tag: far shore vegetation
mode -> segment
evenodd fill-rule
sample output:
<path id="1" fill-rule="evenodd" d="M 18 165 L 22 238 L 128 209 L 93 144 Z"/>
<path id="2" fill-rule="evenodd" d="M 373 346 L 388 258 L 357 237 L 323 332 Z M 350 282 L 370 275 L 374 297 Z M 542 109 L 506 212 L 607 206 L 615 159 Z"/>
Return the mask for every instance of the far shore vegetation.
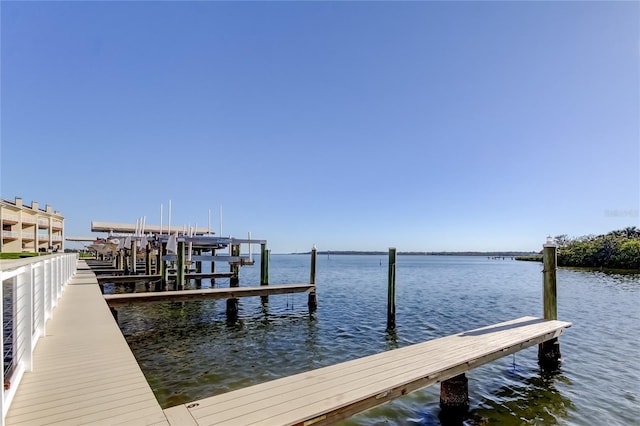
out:
<path id="1" fill-rule="evenodd" d="M 443 251 L 439 252 L 431 252 L 414 251 L 410 252 L 398 252 L 398 255 L 418 255 L 422 256 L 426 255 L 449 256 L 471 256 L 496 257 L 512 257 L 521 256 L 536 255 L 536 252 L 509 251 L 491 252 L 466 251 L 456 252 Z M 387 255 L 389 251 L 318 251 L 317 255 Z M 310 254 L 310 252 L 308 251 L 303 253 L 291 253 L 294 254 Z"/>
<path id="2" fill-rule="evenodd" d="M 616 270 L 640 270 L 640 230 L 634 226 L 614 231 L 601 235 L 590 235 L 574 238 L 570 238 L 566 235 L 555 236 L 554 241 L 558 247 L 557 260 L 558 266 L 596 268 Z M 516 260 L 535 261 L 542 261 L 542 253 L 537 255 L 516 257 Z"/>

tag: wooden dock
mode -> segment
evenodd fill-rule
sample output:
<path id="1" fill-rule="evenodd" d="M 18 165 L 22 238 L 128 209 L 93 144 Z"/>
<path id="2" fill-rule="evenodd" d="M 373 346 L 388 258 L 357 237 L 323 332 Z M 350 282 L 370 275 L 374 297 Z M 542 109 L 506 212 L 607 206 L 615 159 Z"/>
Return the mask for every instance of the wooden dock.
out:
<path id="1" fill-rule="evenodd" d="M 47 325 L 46 334 L 38 343 L 33 354 L 33 370 L 24 374 L 5 419 L 5 425 L 69 425 L 90 424 L 113 425 L 119 424 L 140 425 L 168 425 L 162 410 L 104 300 L 94 274 L 83 261 L 79 261 L 76 274 L 66 288 L 60 301 Z"/>
<path id="2" fill-rule="evenodd" d="M 451 378 L 479 366 L 533 345 L 558 337 L 571 323 L 555 320 L 545 320 L 532 317 L 525 317 L 342 363 L 283 378 L 164 410 L 170 424 L 190 425 L 328 425 L 417 390 Z"/>
<path id="3" fill-rule="evenodd" d="M 149 281 L 156 281 L 162 279 L 161 275 L 157 274 L 147 275 L 140 274 L 136 275 L 101 275 L 97 276 L 97 281 L 100 283 L 125 283 Z M 189 279 L 230 278 L 235 274 L 230 272 L 208 273 L 195 273 L 186 273 L 185 278 Z M 167 276 L 170 279 L 176 276 L 171 274 Z"/>
<path id="4" fill-rule="evenodd" d="M 266 296 L 276 294 L 283 294 L 304 292 L 308 292 L 315 289 L 315 285 L 309 284 L 291 284 L 287 285 L 276 285 L 245 287 L 217 288 L 209 289 L 183 290 L 155 292 L 127 293 L 104 295 L 104 298 L 110 306 L 120 306 L 135 303 L 170 302 L 200 300 L 205 299 L 224 299 L 257 296 Z"/>
<path id="5" fill-rule="evenodd" d="M 546 276 L 555 274 L 555 265 L 545 267 L 545 318 L 524 317 L 333 365 L 165 409 L 161 408 L 110 312 L 108 305 L 125 305 L 130 303 L 225 298 L 229 301 L 241 297 L 298 292 L 315 293 L 313 266 L 311 284 L 276 285 L 105 295 L 100 294 L 98 279 L 84 261 L 79 261 L 76 273 L 66 288 L 46 328 L 46 336 L 39 341 L 33 353 L 33 368 L 24 374 L 6 415 L 0 425 L 76 425 L 85 424 L 108 425 L 164 425 L 169 426 L 234 425 L 328 425 L 433 384 L 442 383 L 441 390 L 469 370 L 534 345 L 539 345 L 539 363 L 545 345 L 554 342 L 572 323 L 556 320 L 555 293 L 546 289 L 556 282 Z M 559 357 L 559 348 L 553 355 Z"/>

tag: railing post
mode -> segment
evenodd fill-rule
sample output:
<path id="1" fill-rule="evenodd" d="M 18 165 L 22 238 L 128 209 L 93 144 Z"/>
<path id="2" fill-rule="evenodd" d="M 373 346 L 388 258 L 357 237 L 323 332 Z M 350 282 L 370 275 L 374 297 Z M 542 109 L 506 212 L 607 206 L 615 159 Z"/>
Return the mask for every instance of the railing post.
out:
<path id="1" fill-rule="evenodd" d="M 47 259 L 44 263 L 44 276 L 45 298 L 45 323 L 50 317 L 52 309 L 52 294 L 51 271 L 51 260 Z"/>
<path id="2" fill-rule="evenodd" d="M 387 317 L 387 331 L 395 330 L 396 326 L 396 318 L 395 293 L 396 271 L 396 263 L 397 257 L 396 248 L 389 248 L 389 255 L 388 278 L 388 294 Z"/>
<path id="3" fill-rule="evenodd" d="M 19 339 L 24 339 L 21 346 L 19 342 L 17 346 L 22 348 L 23 354 L 18 354 L 18 358 L 22 355 L 24 358 L 18 360 L 24 367 L 24 371 L 31 371 L 33 366 L 32 364 L 33 336 L 33 291 L 32 268 L 32 263 L 24 266 L 24 271 L 18 275 L 17 290 L 18 290 L 16 300 L 18 304 L 17 310 L 18 314 L 13 327 L 20 326 L 15 332 Z"/>
<path id="4" fill-rule="evenodd" d="M 556 277 L 557 263 L 557 246 L 553 241 L 551 237 L 547 237 L 547 243 L 543 245 L 543 315 L 545 320 L 557 320 L 557 281 Z M 539 364 L 543 369 L 550 370 L 558 369 L 561 359 L 561 353 L 558 338 L 554 338 L 543 343 L 539 344 L 538 353 Z"/>
<path id="5" fill-rule="evenodd" d="M 41 268 L 40 279 L 36 281 L 35 285 L 36 291 L 39 287 L 40 291 L 35 292 L 39 295 L 40 300 L 39 321 L 36 328 L 40 331 L 39 336 L 46 336 L 46 292 L 45 269 L 45 260 L 37 263 L 39 270 Z"/>

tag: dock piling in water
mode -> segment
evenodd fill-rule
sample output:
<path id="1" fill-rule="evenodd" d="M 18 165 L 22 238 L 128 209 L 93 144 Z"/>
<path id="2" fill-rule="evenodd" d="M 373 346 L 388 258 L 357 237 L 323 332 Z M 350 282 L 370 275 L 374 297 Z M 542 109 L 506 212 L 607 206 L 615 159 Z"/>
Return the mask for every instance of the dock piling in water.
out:
<path id="1" fill-rule="evenodd" d="M 180 289 L 180 290 L 184 289 L 185 281 L 185 242 L 180 240 L 177 244 L 177 249 L 178 253 L 177 257 L 176 276 L 176 289 Z"/>
<path id="2" fill-rule="evenodd" d="M 397 255 L 396 248 L 389 248 L 389 256 L 388 279 L 388 293 L 387 316 L 387 330 L 394 330 L 396 327 L 396 318 L 395 293 L 396 271 L 396 265 Z"/>
<path id="3" fill-rule="evenodd" d="M 230 271 L 233 275 L 230 279 L 230 287 L 239 287 L 239 277 L 240 261 L 230 263 Z M 240 244 L 232 244 L 230 248 L 231 248 L 230 252 L 232 257 L 240 257 Z"/>
<path id="4" fill-rule="evenodd" d="M 317 250 L 315 245 L 314 245 L 311 252 L 310 278 L 310 284 L 316 285 L 315 284 L 316 266 Z M 317 310 L 317 295 L 314 286 L 314 290 L 310 291 L 308 297 L 308 304 L 309 312 L 313 312 Z"/>
<path id="5" fill-rule="evenodd" d="M 543 247 L 543 316 L 545 320 L 557 320 L 557 282 L 556 278 L 557 262 L 557 246 L 549 236 Z M 560 363 L 561 359 L 560 347 L 558 337 L 544 342 L 539 345 L 538 356 L 540 366 L 544 369 L 551 370 L 557 369 Z"/>
<path id="6" fill-rule="evenodd" d="M 226 302 L 226 310 L 227 320 L 234 321 L 238 316 L 239 306 L 239 302 L 237 298 L 229 298 Z M 239 287 L 239 261 L 237 262 L 230 263 L 230 272 L 233 274 L 230 278 L 230 287 Z M 230 247 L 230 255 L 233 257 L 240 257 L 240 245 L 236 244 L 232 244 Z"/>
<path id="7" fill-rule="evenodd" d="M 260 274 L 260 286 L 267 286 L 269 283 L 269 260 L 270 250 L 267 249 L 265 243 L 261 243 Z M 261 296 L 261 303 L 268 303 L 268 296 Z"/>
<path id="8" fill-rule="evenodd" d="M 132 274 L 136 274 L 137 272 L 137 252 L 138 244 L 137 240 L 132 240 L 131 242 L 131 246 L 130 267 L 130 273 Z"/>
<path id="9" fill-rule="evenodd" d="M 151 257 L 152 251 L 151 242 L 147 242 L 146 244 L 145 251 L 145 274 L 147 275 L 151 275 L 152 273 L 152 255 Z"/>
<path id="10" fill-rule="evenodd" d="M 465 374 L 463 373 L 446 380 L 442 381 L 440 385 L 440 406 L 442 411 L 441 415 L 448 417 L 455 416 L 467 412 L 469 407 L 468 380 Z"/>

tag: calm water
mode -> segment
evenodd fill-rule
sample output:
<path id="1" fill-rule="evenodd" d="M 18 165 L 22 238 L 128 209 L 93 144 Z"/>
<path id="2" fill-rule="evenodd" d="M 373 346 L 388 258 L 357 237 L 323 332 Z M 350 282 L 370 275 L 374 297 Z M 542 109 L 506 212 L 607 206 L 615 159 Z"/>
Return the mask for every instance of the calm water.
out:
<path id="1" fill-rule="evenodd" d="M 240 299 L 241 315 L 235 324 L 226 323 L 224 300 L 146 305 L 119 309 L 120 326 L 160 403 L 167 407 L 312 369 L 474 328 L 527 315 L 542 315 L 542 264 L 472 257 L 399 256 L 397 270 L 397 333 L 386 334 L 387 256 L 343 256 L 318 256 L 317 278 L 319 309 L 310 317 L 305 294 L 271 296 L 268 305 L 262 306 L 259 298 Z M 564 362 L 558 374 L 546 375 L 538 366 L 536 346 L 468 372 L 471 407 L 466 424 L 601 425 L 640 425 L 640 354 L 638 349 L 640 324 L 640 275 L 613 275 L 600 272 L 559 269 L 558 274 L 558 318 L 574 323 L 560 339 Z M 439 386 L 435 385 L 349 419 L 345 425 L 439 425 Z M 271 283 L 301 283 L 309 280 L 309 255 L 271 255 L 270 276 Z M 258 284 L 259 264 L 241 269 L 241 286 Z M 217 286 L 228 286 L 228 280 L 218 280 Z"/>

